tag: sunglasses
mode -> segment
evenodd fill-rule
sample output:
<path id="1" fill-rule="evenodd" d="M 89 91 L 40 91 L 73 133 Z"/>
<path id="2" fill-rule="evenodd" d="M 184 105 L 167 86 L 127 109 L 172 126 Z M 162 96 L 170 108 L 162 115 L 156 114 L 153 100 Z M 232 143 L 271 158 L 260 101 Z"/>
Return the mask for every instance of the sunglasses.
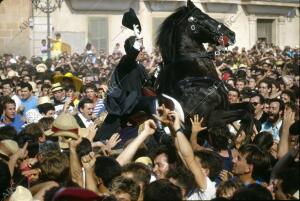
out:
<path id="1" fill-rule="evenodd" d="M 256 102 L 252 102 L 250 103 L 254 106 L 256 106 L 260 103 Z"/>

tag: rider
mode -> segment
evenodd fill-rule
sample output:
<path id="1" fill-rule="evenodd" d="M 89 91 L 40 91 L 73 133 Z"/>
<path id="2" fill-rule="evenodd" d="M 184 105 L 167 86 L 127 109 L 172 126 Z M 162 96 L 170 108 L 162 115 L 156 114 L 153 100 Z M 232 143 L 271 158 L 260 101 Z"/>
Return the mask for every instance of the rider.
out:
<path id="1" fill-rule="evenodd" d="M 141 64 L 139 64 L 136 60 L 138 56 L 141 51 L 143 39 L 140 33 L 139 25 L 134 24 L 133 27 L 135 35 L 130 37 L 126 39 L 124 47 L 125 49 L 126 55 L 123 56 L 112 75 L 110 82 L 109 87 L 105 101 L 105 105 L 108 112 L 108 115 L 100 129 L 98 131 L 95 140 L 102 140 L 108 138 L 121 127 L 125 127 L 127 123 L 129 115 L 142 110 L 148 114 L 155 114 L 155 97 L 146 97 L 142 96 L 142 89 L 148 79 L 145 71 L 145 67 Z"/>

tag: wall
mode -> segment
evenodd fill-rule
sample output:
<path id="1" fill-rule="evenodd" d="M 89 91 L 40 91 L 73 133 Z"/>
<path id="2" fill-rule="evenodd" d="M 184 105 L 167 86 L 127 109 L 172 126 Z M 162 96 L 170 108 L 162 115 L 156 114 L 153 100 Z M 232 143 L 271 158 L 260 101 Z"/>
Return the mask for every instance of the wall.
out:
<path id="1" fill-rule="evenodd" d="M 31 0 L 3 0 L 0 6 L 0 54 L 7 53 L 14 53 L 16 56 L 21 54 L 27 56 L 31 55 L 30 51 L 31 47 L 31 39 L 30 35 L 32 30 L 28 27 L 29 22 L 28 20 L 31 15 L 32 10 L 31 7 Z"/>

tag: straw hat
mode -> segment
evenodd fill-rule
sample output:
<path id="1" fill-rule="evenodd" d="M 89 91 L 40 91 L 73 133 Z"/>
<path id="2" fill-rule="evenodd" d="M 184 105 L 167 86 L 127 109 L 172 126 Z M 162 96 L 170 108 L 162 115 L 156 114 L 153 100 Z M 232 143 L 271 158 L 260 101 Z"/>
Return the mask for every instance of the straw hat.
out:
<path id="1" fill-rule="evenodd" d="M 69 72 L 64 75 L 55 75 L 53 78 L 54 83 L 61 82 L 62 82 L 64 78 L 67 79 L 65 78 L 71 79 L 76 90 L 76 91 L 80 91 L 81 87 L 83 84 L 82 80 L 72 74 L 72 73 Z"/>
<path id="2" fill-rule="evenodd" d="M 14 154 L 19 150 L 19 146 L 18 146 L 17 142 L 13 141 L 15 140 L 5 139 L 7 140 L 2 140 L 0 143 L 3 146 L 12 154 Z M 6 153 L 4 153 L 0 148 L 0 153 L 6 155 Z"/>
<path id="3" fill-rule="evenodd" d="M 74 116 L 68 113 L 62 113 L 54 120 L 53 124 L 52 129 L 45 132 L 45 134 L 49 136 L 49 135 L 62 137 L 67 138 L 78 139 L 79 135 L 79 129 L 80 127 L 77 122 Z"/>
<path id="4" fill-rule="evenodd" d="M 46 64 L 42 63 L 38 64 L 36 67 L 36 71 L 40 73 L 42 73 L 46 72 L 48 68 L 47 68 Z"/>
<path id="5" fill-rule="evenodd" d="M 144 157 L 140 157 L 135 160 L 135 163 L 141 163 L 149 167 L 152 167 L 153 166 L 153 162 L 152 161 L 149 157 L 143 156 Z"/>
<path id="6" fill-rule="evenodd" d="M 11 196 L 10 195 L 9 201 L 34 201 L 33 198 L 33 197 L 31 193 L 28 189 L 23 187 L 24 186 L 18 186 Z"/>
<path id="7" fill-rule="evenodd" d="M 43 97 L 39 97 L 38 100 L 38 105 L 41 105 L 47 103 L 51 103 L 52 105 L 52 101 L 51 101 L 49 96 L 41 96 Z"/>
<path id="8" fill-rule="evenodd" d="M 8 78 L 19 77 L 19 75 L 16 71 L 12 70 L 10 70 L 7 74 L 7 76 Z"/>
<path id="9" fill-rule="evenodd" d="M 63 90 L 63 88 L 60 83 L 57 83 L 53 84 L 51 89 L 52 93 L 56 91 Z"/>

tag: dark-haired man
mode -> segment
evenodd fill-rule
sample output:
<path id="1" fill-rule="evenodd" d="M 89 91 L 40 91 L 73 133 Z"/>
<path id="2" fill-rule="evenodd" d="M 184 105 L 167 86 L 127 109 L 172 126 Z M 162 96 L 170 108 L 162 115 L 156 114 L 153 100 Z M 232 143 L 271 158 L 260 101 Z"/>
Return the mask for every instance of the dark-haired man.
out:
<path id="1" fill-rule="evenodd" d="M 78 105 L 78 113 L 74 116 L 78 124 L 81 128 L 88 128 L 91 123 L 93 123 L 92 121 L 94 106 L 94 104 L 92 100 L 86 98 L 82 100 L 81 100 Z"/>
<path id="2" fill-rule="evenodd" d="M 32 88 L 31 84 L 27 83 L 21 83 L 21 103 L 20 110 L 22 110 L 24 114 L 31 109 L 36 108 L 38 104 L 38 100 L 37 97 L 32 94 L 32 92 L 33 88 Z"/>
<path id="3" fill-rule="evenodd" d="M 268 115 L 267 121 L 262 124 L 262 128 L 261 131 L 265 131 L 270 132 L 273 136 L 274 141 L 278 143 L 280 139 L 280 131 L 282 124 L 282 117 L 284 110 L 284 104 L 282 100 L 278 99 L 271 99 L 269 108 L 270 107 Z"/>
<path id="4" fill-rule="evenodd" d="M 16 112 L 16 105 L 13 99 L 7 98 L 9 99 L 5 99 L 2 104 L 3 104 L 3 114 L 1 117 L 0 127 L 5 126 L 7 125 L 12 126 L 18 131 L 16 132 L 20 132 L 24 123 L 21 118 Z"/>

